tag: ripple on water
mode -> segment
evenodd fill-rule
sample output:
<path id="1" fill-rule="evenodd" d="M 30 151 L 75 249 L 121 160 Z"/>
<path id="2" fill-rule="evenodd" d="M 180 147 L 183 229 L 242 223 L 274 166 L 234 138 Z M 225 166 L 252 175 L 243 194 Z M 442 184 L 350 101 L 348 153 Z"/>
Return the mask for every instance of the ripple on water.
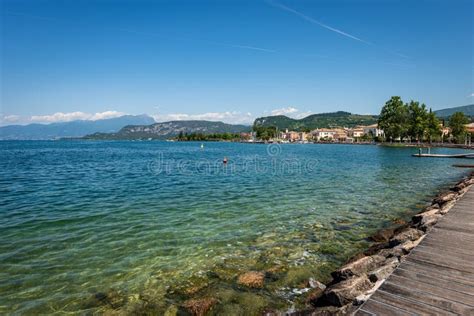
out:
<path id="1" fill-rule="evenodd" d="M 382 226 L 391 225 L 393 221 L 407 219 L 440 189 L 457 180 L 465 171 L 447 167 L 446 161 L 414 159 L 410 157 L 413 149 L 386 148 L 373 146 L 282 145 L 277 156 L 269 156 L 265 146 L 227 143 L 208 143 L 203 151 L 196 143 L 133 142 L 0 142 L 0 193 L 2 238 L 0 242 L 0 313 L 47 314 L 60 311 L 79 311 L 102 312 L 109 309 L 119 309 L 131 313 L 148 310 L 161 311 L 178 308 L 189 298 L 214 297 L 220 302 L 212 310 L 219 314 L 254 314 L 264 309 L 286 309 L 294 303 L 302 305 L 307 280 L 311 277 L 323 281 L 328 279 L 330 271 L 357 251 L 367 246 L 366 236 Z M 267 271 L 264 289 L 249 289 L 236 284 L 236 278 L 245 271 Z M 228 167 L 219 164 L 223 156 L 229 157 Z M 313 169 L 301 168 L 308 161 L 316 163 Z M 439 153 L 453 150 L 433 149 Z"/>

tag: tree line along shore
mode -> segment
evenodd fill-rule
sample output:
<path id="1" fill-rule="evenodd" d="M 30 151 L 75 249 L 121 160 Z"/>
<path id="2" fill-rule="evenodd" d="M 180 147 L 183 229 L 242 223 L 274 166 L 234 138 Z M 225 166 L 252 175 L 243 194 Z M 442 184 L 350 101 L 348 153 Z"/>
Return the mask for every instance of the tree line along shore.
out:
<path id="1" fill-rule="evenodd" d="M 187 133 L 181 132 L 171 140 L 184 141 L 232 141 L 264 143 L 268 142 L 291 143 L 310 143 L 314 142 L 329 143 L 378 143 L 421 144 L 425 143 L 436 145 L 443 144 L 448 146 L 458 144 L 471 145 L 471 139 L 474 132 L 474 123 L 469 122 L 473 119 L 460 112 L 456 112 L 446 118 L 438 118 L 434 112 L 424 104 L 413 100 L 406 103 L 398 96 L 392 96 L 383 106 L 374 124 L 366 125 L 357 125 L 352 127 L 338 126 L 331 126 L 324 128 L 311 129 L 304 127 L 292 130 L 263 123 L 257 119 L 253 125 L 251 132 L 231 133 L 215 133 L 211 134 L 201 133 Z"/>

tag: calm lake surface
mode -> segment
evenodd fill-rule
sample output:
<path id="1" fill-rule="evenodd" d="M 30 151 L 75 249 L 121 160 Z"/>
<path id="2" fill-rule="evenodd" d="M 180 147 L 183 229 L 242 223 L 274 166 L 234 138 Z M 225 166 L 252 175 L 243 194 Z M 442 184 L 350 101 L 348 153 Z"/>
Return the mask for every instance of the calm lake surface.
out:
<path id="1" fill-rule="evenodd" d="M 98 313 L 116 309 L 131 313 L 143 310 L 163 314 L 172 304 L 177 306 L 190 297 L 216 297 L 220 303 L 213 310 L 214 314 L 257 314 L 266 308 L 286 309 L 302 300 L 297 292 L 309 277 L 327 282 L 330 272 L 350 256 L 369 245 L 365 238 L 381 227 L 392 225 L 396 219 L 408 219 L 432 199 L 433 195 L 457 181 L 468 171 L 450 166 L 460 160 L 412 158 L 417 149 L 345 145 L 260 145 L 229 143 L 202 143 L 57 141 L 0 141 L 0 314 L 50 314 L 55 312 Z M 274 277 L 265 281 L 264 290 L 249 290 L 236 285 L 236 276 L 248 270 L 273 272 Z M 97 300 L 98 292 L 113 296 L 113 303 Z M 431 149 L 435 153 L 455 153 L 463 150 Z M 222 162 L 223 156 L 230 160 L 225 166 Z"/>

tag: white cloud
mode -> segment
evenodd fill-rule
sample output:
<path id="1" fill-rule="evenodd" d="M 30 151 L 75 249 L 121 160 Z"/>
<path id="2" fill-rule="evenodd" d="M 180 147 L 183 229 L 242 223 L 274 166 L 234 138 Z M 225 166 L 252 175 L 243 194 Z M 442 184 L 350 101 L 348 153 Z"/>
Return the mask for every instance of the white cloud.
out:
<path id="1" fill-rule="evenodd" d="M 104 119 L 113 118 L 125 115 L 125 113 L 116 111 L 111 111 L 99 112 L 94 114 L 77 111 L 78 112 L 71 112 L 67 113 L 59 112 L 49 115 L 31 116 L 29 119 L 30 122 L 46 123 L 63 122 L 67 122 L 77 120 L 97 120 Z"/>
<path id="2" fill-rule="evenodd" d="M 252 124 L 254 119 L 254 118 L 250 112 L 245 113 L 234 111 L 230 112 L 211 112 L 199 114 L 172 113 L 170 114 L 157 114 L 151 116 L 158 122 L 170 121 L 177 120 L 201 120 L 218 121 L 222 121 L 226 123 L 235 124 Z"/>
<path id="3" fill-rule="evenodd" d="M 293 114 L 298 112 L 300 111 L 296 108 L 289 106 L 290 107 L 275 109 L 270 112 L 272 116 L 273 115 L 286 115 Z"/>
<path id="4" fill-rule="evenodd" d="M 116 118 L 127 114 L 123 112 L 113 111 L 104 111 L 106 112 L 102 112 L 96 113 L 92 116 L 90 120 L 97 120 L 115 118 Z"/>
<path id="5" fill-rule="evenodd" d="M 473 93 L 468 96 L 469 97 L 474 97 L 474 93 Z"/>
<path id="6" fill-rule="evenodd" d="M 1 121 L 7 123 L 15 123 L 20 121 L 21 117 L 17 115 L 6 115 L 1 118 Z"/>
<path id="7" fill-rule="evenodd" d="M 269 112 L 267 112 L 264 114 L 273 116 L 276 115 L 284 115 L 292 118 L 299 119 L 300 119 L 312 114 L 312 112 L 310 111 L 301 111 L 294 107 L 290 106 L 288 107 L 275 109 Z"/>

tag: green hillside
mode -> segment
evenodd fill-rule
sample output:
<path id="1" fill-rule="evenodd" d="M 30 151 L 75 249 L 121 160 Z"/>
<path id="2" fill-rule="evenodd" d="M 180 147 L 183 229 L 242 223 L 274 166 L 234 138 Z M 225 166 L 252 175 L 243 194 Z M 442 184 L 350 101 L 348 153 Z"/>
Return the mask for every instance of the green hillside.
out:
<path id="1" fill-rule="evenodd" d="M 260 117 L 255 120 L 254 125 L 267 127 L 270 126 L 274 126 L 281 130 L 288 129 L 297 131 L 308 130 L 319 128 L 344 127 L 354 127 L 358 125 L 370 125 L 377 122 L 377 115 L 360 115 L 342 111 L 338 111 L 338 112 L 314 114 L 301 119 L 293 119 L 282 115 L 276 116 Z"/>
<path id="2" fill-rule="evenodd" d="M 474 104 L 469 104 L 471 105 L 468 105 L 456 107 L 438 110 L 434 112 L 438 117 L 443 118 L 447 118 L 456 112 L 462 112 L 467 116 L 471 118 L 471 122 L 474 118 Z"/>

